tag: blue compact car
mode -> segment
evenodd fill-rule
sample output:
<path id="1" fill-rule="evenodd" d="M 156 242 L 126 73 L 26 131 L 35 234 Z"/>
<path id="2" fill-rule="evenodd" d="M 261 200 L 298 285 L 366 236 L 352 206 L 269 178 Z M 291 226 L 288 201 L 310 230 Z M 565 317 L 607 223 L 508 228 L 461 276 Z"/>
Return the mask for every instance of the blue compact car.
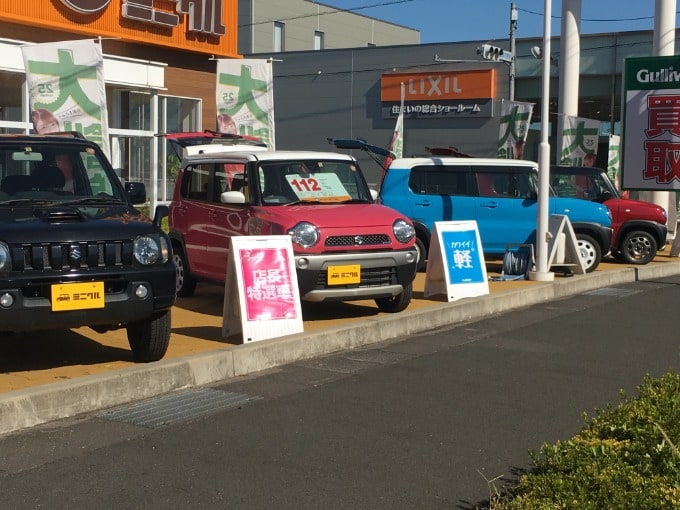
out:
<path id="1" fill-rule="evenodd" d="M 502 258 L 508 245 L 535 243 L 537 211 L 538 171 L 537 163 L 528 161 L 456 157 L 419 157 L 394 159 L 385 173 L 379 195 L 382 203 L 400 212 L 412 220 L 416 229 L 420 270 L 425 267 L 431 234 L 435 221 L 476 220 L 486 259 Z M 587 273 L 594 271 L 604 256 L 609 253 L 612 239 L 611 214 L 607 207 L 601 204 L 578 199 L 550 196 L 549 214 L 567 215 L 576 234 L 578 249 Z"/>

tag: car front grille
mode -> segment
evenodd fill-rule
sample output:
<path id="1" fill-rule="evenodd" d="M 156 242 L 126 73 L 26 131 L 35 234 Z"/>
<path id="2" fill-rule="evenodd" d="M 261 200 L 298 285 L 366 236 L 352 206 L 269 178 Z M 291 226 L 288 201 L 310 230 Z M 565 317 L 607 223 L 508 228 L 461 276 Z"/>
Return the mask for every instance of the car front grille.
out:
<path id="1" fill-rule="evenodd" d="M 380 287 L 398 284 L 397 271 L 395 267 L 378 267 L 374 268 L 361 268 L 360 284 L 337 285 L 327 286 L 327 271 L 320 271 L 318 276 L 317 285 L 317 289 L 332 288 L 357 288 Z"/>
<path id="2" fill-rule="evenodd" d="M 95 241 L 68 243 L 40 243 L 15 245 L 11 246 L 12 269 L 16 271 L 39 270 L 67 270 L 83 268 L 98 268 L 119 267 L 132 265 L 133 257 L 132 250 L 134 245 L 130 239 L 122 241 Z"/>
<path id="3" fill-rule="evenodd" d="M 329 236 L 325 242 L 325 246 L 330 247 L 362 246 L 390 245 L 390 239 L 388 235 L 384 234 L 368 234 L 362 235 Z"/>

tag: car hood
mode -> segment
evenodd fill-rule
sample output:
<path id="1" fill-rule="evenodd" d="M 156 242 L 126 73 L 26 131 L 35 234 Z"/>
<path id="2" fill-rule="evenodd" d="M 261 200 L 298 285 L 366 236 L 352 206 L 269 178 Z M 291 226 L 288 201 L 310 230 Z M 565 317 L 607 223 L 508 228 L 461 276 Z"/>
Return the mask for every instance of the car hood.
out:
<path id="1" fill-rule="evenodd" d="M 276 217 L 278 223 L 285 225 L 289 228 L 300 222 L 305 221 L 309 222 L 320 228 L 377 226 L 382 225 L 391 227 L 398 218 L 407 219 L 393 209 L 379 204 L 371 204 L 339 204 L 276 206 L 263 208 L 267 215 Z"/>
<path id="2" fill-rule="evenodd" d="M 44 242 L 60 242 L 67 238 L 70 242 L 91 240 L 102 238 L 103 232 L 108 240 L 129 239 L 139 234 L 157 232 L 152 220 L 134 208 L 124 205 L 91 207 L 80 207 L 59 205 L 45 206 L 28 205 L 20 207 L 0 207 L 0 240 L 10 243 L 30 241 L 32 239 L 39 239 Z"/>
<path id="3" fill-rule="evenodd" d="M 649 202 L 631 199 L 613 198 L 602 202 L 616 215 L 626 215 L 631 218 L 640 219 L 651 220 L 662 223 L 666 223 L 666 216 L 664 208 L 656 204 Z"/>

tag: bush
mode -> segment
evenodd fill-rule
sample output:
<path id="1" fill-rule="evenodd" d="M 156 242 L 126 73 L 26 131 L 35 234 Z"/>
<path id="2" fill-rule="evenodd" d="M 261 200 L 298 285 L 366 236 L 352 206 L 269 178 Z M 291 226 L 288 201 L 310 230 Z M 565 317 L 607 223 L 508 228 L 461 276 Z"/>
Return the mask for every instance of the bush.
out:
<path id="1" fill-rule="evenodd" d="M 623 402 L 616 407 L 607 406 L 604 410 L 598 410 L 594 418 L 584 417 L 586 424 L 580 433 L 570 440 L 542 446 L 539 452 L 529 452 L 535 468 L 521 477 L 508 495 L 492 501 L 490 508 L 497 510 L 527 510 L 564 509 L 593 510 L 640 509 L 659 510 L 680 508 L 680 453 L 676 445 L 680 445 L 680 376 L 673 371 L 657 380 L 647 376 L 639 389 L 638 397 Z"/>

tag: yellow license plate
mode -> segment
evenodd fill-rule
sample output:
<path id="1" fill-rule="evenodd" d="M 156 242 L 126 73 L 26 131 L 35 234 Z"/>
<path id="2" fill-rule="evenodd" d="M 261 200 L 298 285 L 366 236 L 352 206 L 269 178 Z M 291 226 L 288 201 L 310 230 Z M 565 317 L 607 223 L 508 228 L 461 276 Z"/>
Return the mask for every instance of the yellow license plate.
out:
<path id="1" fill-rule="evenodd" d="M 77 283 L 55 284 L 51 285 L 51 299 L 52 311 L 63 311 L 87 309 L 104 308 L 105 304 L 104 295 L 104 282 L 86 282 L 84 283 Z"/>
<path id="2" fill-rule="evenodd" d="M 354 265 L 329 266 L 327 272 L 327 285 L 335 285 L 356 284 L 360 283 L 360 265 L 356 264 Z"/>

